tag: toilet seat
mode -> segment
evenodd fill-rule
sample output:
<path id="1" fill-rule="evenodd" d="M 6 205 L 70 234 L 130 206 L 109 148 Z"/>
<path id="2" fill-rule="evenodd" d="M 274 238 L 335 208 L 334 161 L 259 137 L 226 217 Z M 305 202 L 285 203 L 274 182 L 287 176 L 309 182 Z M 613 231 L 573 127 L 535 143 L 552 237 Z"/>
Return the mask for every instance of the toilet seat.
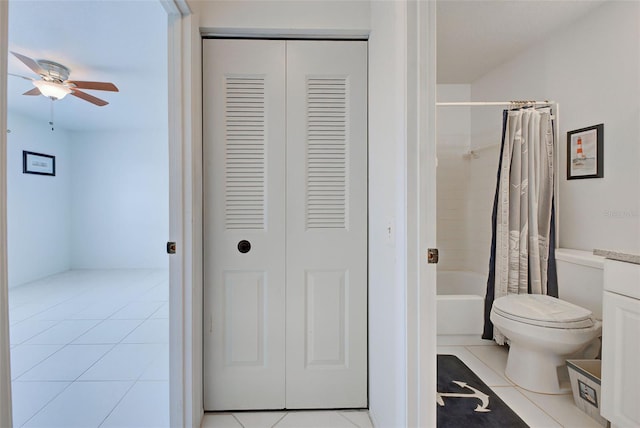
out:
<path id="1" fill-rule="evenodd" d="M 519 294 L 521 295 L 509 295 L 496 299 L 493 304 L 493 310 L 496 314 L 512 320 L 538 326 L 563 329 L 576 329 L 589 328 L 594 325 L 594 321 L 591 311 L 581 307 L 551 296 L 543 295 Z"/>

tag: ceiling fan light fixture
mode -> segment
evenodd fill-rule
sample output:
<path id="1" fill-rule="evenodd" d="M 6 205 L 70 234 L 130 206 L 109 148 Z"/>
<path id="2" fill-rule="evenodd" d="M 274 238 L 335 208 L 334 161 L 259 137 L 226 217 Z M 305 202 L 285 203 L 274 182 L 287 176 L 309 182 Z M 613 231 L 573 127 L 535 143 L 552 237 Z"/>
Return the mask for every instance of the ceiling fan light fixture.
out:
<path id="1" fill-rule="evenodd" d="M 59 83 L 42 80 L 36 80 L 32 82 L 40 91 L 44 96 L 58 100 L 62 99 L 68 94 L 72 92 L 71 89 Z"/>

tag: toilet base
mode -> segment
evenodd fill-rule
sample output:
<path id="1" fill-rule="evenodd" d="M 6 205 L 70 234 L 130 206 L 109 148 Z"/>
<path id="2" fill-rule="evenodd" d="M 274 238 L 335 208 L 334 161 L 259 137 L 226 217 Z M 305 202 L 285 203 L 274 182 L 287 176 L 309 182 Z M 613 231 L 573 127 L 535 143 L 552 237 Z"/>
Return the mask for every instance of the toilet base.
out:
<path id="1" fill-rule="evenodd" d="M 565 394 L 571 392 L 571 388 L 568 378 L 568 374 L 566 366 L 566 360 L 562 357 L 555 354 L 544 353 L 538 350 L 520 346 L 512 342 L 508 355 L 507 365 L 505 371 L 506 376 L 516 385 L 532 392 L 548 394 Z"/>

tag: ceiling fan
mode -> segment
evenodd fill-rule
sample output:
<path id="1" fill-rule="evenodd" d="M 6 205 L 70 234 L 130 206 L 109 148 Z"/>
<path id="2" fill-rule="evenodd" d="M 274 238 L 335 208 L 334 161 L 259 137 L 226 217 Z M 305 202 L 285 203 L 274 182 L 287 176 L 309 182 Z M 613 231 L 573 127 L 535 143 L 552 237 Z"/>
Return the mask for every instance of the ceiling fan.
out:
<path id="1" fill-rule="evenodd" d="M 10 52 L 15 56 L 35 73 L 39 75 L 41 79 L 37 79 L 13 74 L 12 75 L 32 81 L 32 84 L 36 87 L 22 94 L 32 96 L 39 95 L 43 95 L 54 100 L 59 100 L 70 94 L 98 106 L 106 106 L 108 102 L 80 90 L 81 89 L 97 90 L 119 92 L 118 88 L 112 83 L 106 82 L 100 82 L 68 80 L 70 72 L 68 68 L 63 65 L 56 62 L 41 59 L 35 60 L 15 52 Z"/>

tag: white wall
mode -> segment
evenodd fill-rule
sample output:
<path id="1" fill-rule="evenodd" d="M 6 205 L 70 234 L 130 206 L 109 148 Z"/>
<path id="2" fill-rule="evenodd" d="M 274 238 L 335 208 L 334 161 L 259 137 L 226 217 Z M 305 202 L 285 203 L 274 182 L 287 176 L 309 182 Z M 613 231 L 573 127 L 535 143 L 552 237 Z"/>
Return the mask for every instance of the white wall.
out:
<path id="1" fill-rule="evenodd" d="M 8 112 L 8 119 L 7 150 L 8 269 L 9 285 L 14 286 L 70 269 L 70 183 L 71 173 L 69 133 L 57 127 L 53 132 L 47 122 L 34 121 L 26 117 Z M 23 150 L 46 154 L 55 156 L 56 176 L 46 176 L 23 173 Z"/>
<path id="2" fill-rule="evenodd" d="M 399 2 L 376 1 L 371 3 L 371 34 L 369 42 L 369 289 L 369 358 L 370 414 L 376 427 L 397 427 L 406 426 L 407 388 L 405 306 L 406 281 L 403 270 L 406 259 L 403 250 L 406 212 L 404 199 L 405 147 L 405 64 L 404 6 Z"/>
<path id="3" fill-rule="evenodd" d="M 368 30 L 370 26 L 370 10 L 369 1 L 363 0 L 311 0 L 301 1 L 279 0 L 272 1 L 264 0 L 211 0 L 207 1 L 188 1 L 194 12 L 201 17 L 200 27 L 204 29 L 214 29 L 277 30 L 293 31 L 298 30 L 316 33 L 326 30 L 328 34 L 333 34 L 337 30 Z"/>
<path id="4" fill-rule="evenodd" d="M 404 233 L 406 216 L 404 201 L 404 128 L 405 82 L 404 75 L 405 51 L 403 3 L 388 1 L 312 1 L 189 1 L 202 29 L 229 29 L 233 32 L 243 29 L 253 32 L 273 33 L 283 29 L 285 33 L 316 34 L 365 34 L 370 31 L 369 56 L 369 187 L 369 369 L 370 413 L 376 425 L 382 427 L 406 426 L 406 350 L 404 257 L 403 240 L 394 238 Z M 391 237 L 388 232 L 390 225 L 392 230 Z"/>
<path id="5" fill-rule="evenodd" d="M 560 162 L 558 166 L 560 185 L 560 247 L 591 251 L 595 248 L 616 249 L 640 252 L 640 123 L 640 2 L 608 1 L 577 22 L 564 28 L 472 84 L 472 100 L 551 99 L 560 102 Z M 566 181 L 566 132 L 604 122 L 604 178 Z"/>
<path id="6" fill-rule="evenodd" d="M 147 268 L 168 268 L 168 261 L 165 246 L 168 236 L 168 139 L 166 129 L 157 131 L 75 132 L 70 135 L 72 172 L 71 189 L 71 217 L 73 226 L 71 232 L 71 268 L 76 269 Z"/>

